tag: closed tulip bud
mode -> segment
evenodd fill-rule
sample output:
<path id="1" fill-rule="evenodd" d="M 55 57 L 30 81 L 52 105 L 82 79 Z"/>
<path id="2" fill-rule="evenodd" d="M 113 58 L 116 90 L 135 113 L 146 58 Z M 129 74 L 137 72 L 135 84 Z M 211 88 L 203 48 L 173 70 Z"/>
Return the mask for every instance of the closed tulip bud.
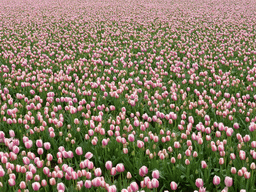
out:
<path id="1" fill-rule="evenodd" d="M 51 148 L 51 144 L 49 142 L 45 142 L 47 143 L 44 143 L 44 147 L 47 151 L 48 150 Z"/>
<path id="2" fill-rule="evenodd" d="M 41 182 L 42 187 L 43 187 L 47 186 L 47 182 L 44 178 Z"/>
<path id="3" fill-rule="evenodd" d="M 158 188 L 159 186 L 159 181 L 155 178 L 154 178 L 151 180 L 152 188 Z"/>
<path id="4" fill-rule="evenodd" d="M 16 184 L 14 179 L 12 178 L 11 177 L 8 181 L 8 183 L 10 186 L 14 186 Z"/>
<path id="5" fill-rule="evenodd" d="M 105 165 L 105 166 L 107 170 L 111 170 L 112 166 L 112 162 L 111 161 L 107 161 Z"/>
<path id="6" fill-rule="evenodd" d="M 87 152 L 85 155 L 86 160 L 87 159 L 91 159 L 93 156 L 94 155 L 90 152 Z"/>
<path id="7" fill-rule="evenodd" d="M 40 176 L 39 175 L 35 175 L 34 179 L 35 181 L 39 181 L 40 180 Z"/>
<path id="8" fill-rule="evenodd" d="M 207 167 L 207 165 L 205 161 L 201 161 L 201 166 L 203 169 Z"/>
<path id="9" fill-rule="evenodd" d="M 249 172 L 245 172 L 244 175 L 245 179 L 249 179 L 251 175 L 251 173 Z"/>
<path id="10" fill-rule="evenodd" d="M 39 182 L 34 182 L 33 184 L 32 182 L 32 187 L 34 191 L 38 191 L 39 190 L 41 186 Z"/>
<path id="11" fill-rule="evenodd" d="M 196 179 L 195 185 L 199 188 L 203 187 L 203 180 L 201 178 L 197 178 L 199 179 Z"/>
<path id="12" fill-rule="evenodd" d="M 219 161 L 220 166 L 221 165 L 224 164 L 224 158 L 220 158 Z"/>
<path id="13" fill-rule="evenodd" d="M 236 157 L 234 153 L 231 153 L 230 156 L 230 157 L 233 161 Z"/>
<path id="14" fill-rule="evenodd" d="M 250 166 L 250 169 L 254 170 L 256 167 L 255 163 L 253 161 Z"/>
<path id="15" fill-rule="evenodd" d="M 215 185 L 219 185 L 220 183 L 220 177 L 215 175 L 213 179 L 213 184 Z"/>
<path id="16" fill-rule="evenodd" d="M 129 172 L 127 172 L 127 179 L 131 179 L 132 177 L 131 173 Z"/>
<path id="17" fill-rule="evenodd" d="M 233 184 L 233 179 L 230 177 L 226 176 L 224 182 L 226 186 L 227 187 L 231 187 Z"/>
<path id="18" fill-rule="evenodd" d="M 189 165 L 190 163 L 189 159 L 186 159 L 185 162 L 186 165 Z"/>
<path id="19" fill-rule="evenodd" d="M 78 156 L 79 154 L 79 156 L 83 154 L 83 151 L 81 147 L 77 147 L 75 151 Z"/>
<path id="20" fill-rule="evenodd" d="M 57 190 L 60 190 L 65 191 L 65 185 L 62 183 L 58 183 L 57 186 Z"/>
<path id="21" fill-rule="evenodd" d="M 238 172 L 239 177 L 240 176 L 244 176 L 242 175 L 244 174 L 242 170 L 240 169 Z"/>
<path id="22" fill-rule="evenodd" d="M 187 149 L 185 152 L 185 155 L 189 157 L 191 155 L 191 151 Z"/>
<path id="23" fill-rule="evenodd" d="M 110 173 L 112 176 L 116 175 L 116 168 L 114 167 L 112 168 L 111 169 Z"/>
<path id="24" fill-rule="evenodd" d="M 236 168 L 234 167 L 231 168 L 231 173 L 234 174 L 236 174 Z"/>
<path id="25" fill-rule="evenodd" d="M 197 157 L 198 155 L 198 154 L 195 150 L 193 153 L 193 157 Z"/>
<path id="26" fill-rule="evenodd" d="M 173 181 L 170 183 L 171 190 L 172 189 L 174 192 L 177 188 L 177 183 Z"/>
<path id="27" fill-rule="evenodd" d="M 90 180 L 86 180 L 84 184 L 84 185 L 87 189 L 92 187 L 92 184 Z"/>
<path id="28" fill-rule="evenodd" d="M 4 170 L 0 168 L 0 177 L 3 177 L 5 175 L 5 171 Z"/>
<path id="29" fill-rule="evenodd" d="M 51 178 L 49 181 L 50 185 L 53 185 L 51 186 L 56 185 L 56 181 L 55 178 Z"/>
<path id="30" fill-rule="evenodd" d="M 139 175 L 143 177 L 148 173 L 148 168 L 146 166 L 142 166 L 139 170 Z"/>
<path id="31" fill-rule="evenodd" d="M 198 139 L 198 144 L 201 145 L 203 144 L 203 139 L 201 138 Z"/>
<path id="32" fill-rule="evenodd" d="M 96 168 L 94 171 L 94 175 L 97 177 L 100 177 L 102 173 L 102 172 L 100 168 Z"/>
<path id="33" fill-rule="evenodd" d="M 23 181 L 21 181 L 19 186 L 20 186 L 21 189 L 25 189 L 26 187 L 26 183 Z"/>
<path id="34" fill-rule="evenodd" d="M 131 191 L 133 192 L 137 192 L 139 189 L 139 187 L 137 183 L 136 182 L 132 182 L 130 185 Z"/>
<path id="35" fill-rule="evenodd" d="M 100 177 L 97 177 L 92 180 L 92 184 L 94 187 L 98 187 L 101 186 L 101 181 Z"/>
<path id="36" fill-rule="evenodd" d="M 173 163 L 173 165 L 176 161 L 176 160 L 173 156 L 171 159 L 171 163 Z"/>
<path id="37" fill-rule="evenodd" d="M 116 165 L 116 171 L 119 172 L 124 172 L 125 170 L 125 168 L 123 164 L 121 163 L 120 163 Z"/>
<path id="38" fill-rule="evenodd" d="M 152 172 L 152 177 L 158 179 L 159 179 L 159 172 L 160 171 L 156 170 Z"/>
<path id="39" fill-rule="evenodd" d="M 87 172 L 86 174 L 86 178 L 89 179 L 91 179 L 91 172 Z"/>

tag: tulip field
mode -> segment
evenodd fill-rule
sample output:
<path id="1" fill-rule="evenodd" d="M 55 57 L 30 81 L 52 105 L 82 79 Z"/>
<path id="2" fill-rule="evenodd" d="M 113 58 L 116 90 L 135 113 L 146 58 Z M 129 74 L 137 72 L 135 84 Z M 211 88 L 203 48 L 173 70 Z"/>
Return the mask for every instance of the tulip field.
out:
<path id="1" fill-rule="evenodd" d="M 71 192 L 75 191 L 110 192 L 165 192 L 169 191 L 188 192 L 256 192 L 256 15 L 256 3 L 252 0 L 67 0 L 0 0 L 0 192 Z"/>

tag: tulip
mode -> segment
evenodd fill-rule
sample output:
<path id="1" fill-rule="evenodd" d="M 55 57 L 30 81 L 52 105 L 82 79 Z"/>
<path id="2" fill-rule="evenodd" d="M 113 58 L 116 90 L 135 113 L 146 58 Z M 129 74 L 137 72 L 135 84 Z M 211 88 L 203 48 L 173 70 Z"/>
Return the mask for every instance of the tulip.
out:
<path id="1" fill-rule="evenodd" d="M 116 171 L 119 172 L 124 172 L 125 169 L 123 164 L 121 163 L 120 163 L 116 165 Z"/>
<path id="2" fill-rule="evenodd" d="M 107 161 L 105 165 L 105 166 L 107 170 L 111 170 L 112 168 L 112 162 L 111 161 Z"/>
<path id="3" fill-rule="evenodd" d="M 201 166 L 203 169 L 207 167 L 207 165 L 205 161 L 201 161 Z"/>
<path id="4" fill-rule="evenodd" d="M 38 191 L 39 190 L 41 186 L 39 182 L 34 182 L 33 184 L 32 182 L 32 187 L 34 191 Z"/>
<path id="5" fill-rule="evenodd" d="M 195 184 L 198 188 L 203 187 L 203 180 L 200 178 L 196 179 L 196 180 Z"/>
<path id="6" fill-rule="evenodd" d="M 170 183 L 171 190 L 172 189 L 174 192 L 177 188 L 177 183 L 173 181 Z"/>
<path id="7" fill-rule="evenodd" d="M 44 147 L 47 151 L 48 150 L 51 148 L 51 144 L 49 142 L 45 142 L 47 143 L 44 143 Z"/>
<path id="8" fill-rule="evenodd" d="M 158 179 L 159 179 L 159 171 L 158 170 L 154 170 L 152 173 L 152 177 Z"/>
<path id="9" fill-rule="evenodd" d="M 220 177 L 215 175 L 213 179 L 213 184 L 215 185 L 219 185 L 220 183 Z"/>
<path id="10" fill-rule="evenodd" d="M 96 168 L 94 171 L 94 175 L 97 177 L 100 177 L 102 173 L 102 172 L 100 168 Z"/>
<path id="11" fill-rule="evenodd" d="M 139 189 L 139 187 L 137 183 L 136 182 L 132 182 L 130 185 L 130 187 L 133 192 L 137 192 Z"/>
<path id="12" fill-rule="evenodd" d="M 226 176 L 224 182 L 226 186 L 227 187 L 231 187 L 233 184 L 233 179 L 230 177 Z"/>
<path id="13" fill-rule="evenodd" d="M 142 166 L 139 170 L 139 175 L 143 177 L 148 173 L 148 168 L 146 166 Z"/>
<path id="14" fill-rule="evenodd" d="M 11 186 L 15 186 L 16 183 L 14 179 L 12 178 L 11 177 L 8 181 L 8 184 Z"/>
<path id="15" fill-rule="evenodd" d="M 57 190 L 60 190 L 65 191 L 65 185 L 62 183 L 58 183 L 57 186 Z"/>
<path id="16" fill-rule="evenodd" d="M 77 155 L 82 155 L 83 153 L 83 151 L 81 147 L 77 147 L 75 151 Z"/>

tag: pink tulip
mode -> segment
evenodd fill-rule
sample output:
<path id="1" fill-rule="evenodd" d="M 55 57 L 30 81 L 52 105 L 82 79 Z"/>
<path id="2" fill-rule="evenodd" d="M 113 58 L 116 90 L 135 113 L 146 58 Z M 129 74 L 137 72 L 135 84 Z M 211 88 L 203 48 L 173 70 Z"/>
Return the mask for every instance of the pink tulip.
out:
<path id="1" fill-rule="evenodd" d="M 135 141 L 133 140 L 135 139 L 133 134 L 129 134 L 128 136 L 128 140 L 131 142 Z"/>
<path id="2" fill-rule="evenodd" d="M 226 186 L 227 187 L 231 187 L 233 184 L 233 179 L 230 177 L 226 176 L 224 182 Z"/>
<path id="3" fill-rule="evenodd" d="M 144 146 L 144 142 L 139 140 L 137 140 L 137 144 L 138 148 L 143 148 Z"/>
<path id="4" fill-rule="evenodd" d="M 159 179 L 159 172 L 160 171 L 156 170 L 152 172 L 152 177 L 158 179 Z"/>
<path id="5" fill-rule="evenodd" d="M 177 188 L 177 183 L 173 181 L 170 183 L 171 190 L 172 189 L 174 192 Z"/>
<path id="6" fill-rule="evenodd" d="M 97 177 L 92 180 L 92 185 L 95 187 L 99 187 L 101 185 L 101 181 L 100 177 Z"/>
<path id="7" fill-rule="evenodd" d="M 40 140 L 36 140 L 36 146 L 39 148 L 43 146 L 43 143 L 41 139 Z"/>
<path id="8" fill-rule="evenodd" d="M 58 183 L 57 186 L 57 190 L 60 190 L 65 191 L 65 185 L 62 183 Z"/>
<path id="9" fill-rule="evenodd" d="M 24 165 L 28 165 L 30 162 L 29 158 L 27 157 L 23 157 L 23 161 Z"/>
<path id="10" fill-rule="evenodd" d="M 16 183 L 14 179 L 10 178 L 8 181 L 8 184 L 11 186 L 15 186 Z"/>
<path id="11" fill-rule="evenodd" d="M 110 173 L 112 176 L 116 175 L 116 168 L 114 167 L 112 167 L 110 171 Z"/>
<path id="12" fill-rule="evenodd" d="M 251 175 L 251 173 L 246 171 L 244 174 L 245 179 L 249 179 Z"/>
<path id="13" fill-rule="evenodd" d="M 23 181 L 21 181 L 19 186 L 20 186 L 21 189 L 25 189 L 26 187 L 26 183 Z"/>
<path id="14" fill-rule="evenodd" d="M 219 160 L 219 164 L 222 165 L 224 164 L 224 158 L 220 158 Z"/>
<path id="15" fill-rule="evenodd" d="M 117 190 L 116 186 L 114 185 L 108 187 L 108 192 L 116 192 Z"/>
<path id="16" fill-rule="evenodd" d="M 84 185 L 87 189 L 92 187 L 92 184 L 90 180 L 86 180 Z"/>
<path id="17" fill-rule="evenodd" d="M 44 148 L 47 150 L 49 150 L 51 148 L 51 144 L 49 142 L 45 142 L 44 144 Z"/>
<path id="18" fill-rule="evenodd" d="M 103 146 L 107 146 L 108 144 L 108 139 L 104 139 L 103 138 L 102 143 Z"/>
<path id="19" fill-rule="evenodd" d="M 49 180 L 49 184 L 53 186 L 54 185 L 56 185 L 56 181 L 55 178 L 52 178 Z"/>
<path id="20" fill-rule="evenodd" d="M 77 155 L 82 155 L 83 153 L 83 151 L 81 147 L 77 147 L 75 151 Z"/>
<path id="21" fill-rule="evenodd" d="M 0 167 L 0 177 L 3 177 L 5 175 L 5 171 Z"/>
<path id="22" fill-rule="evenodd" d="M 33 142 L 30 140 L 26 142 L 25 141 L 25 146 L 28 150 L 29 149 L 32 147 Z"/>
<path id="23" fill-rule="evenodd" d="M 41 186 L 39 182 L 34 182 L 33 184 L 32 182 L 32 187 L 34 191 L 38 191 L 39 190 Z"/>
<path id="24" fill-rule="evenodd" d="M 47 182 L 44 178 L 41 182 L 42 187 L 46 187 L 47 186 Z"/>
<path id="25" fill-rule="evenodd" d="M 112 168 L 112 162 L 111 161 L 107 161 L 105 165 L 105 166 L 107 170 L 111 170 Z"/>
<path id="26" fill-rule="evenodd" d="M 239 124 L 238 123 L 234 123 L 233 127 L 235 128 L 233 129 L 239 129 Z"/>
<path id="27" fill-rule="evenodd" d="M 219 185 L 220 183 L 220 177 L 215 175 L 213 179 L 213 184 L 215 185 Z"/>
<path id="28" fill-rule="evenodd" d="M 38 148 L 37 151 L 38 154 L 41 155 L 42 155 L 44 151 L 43 152 L 43 148 Z"/>
<path id="29" fill-rule="evenodd" d="M 159 186 L 159 181 L 155 178 L 154 177 L 151 181 L 153 189 L 154 188 L 158 188 Z"/>
<path id="30" fill-rule="evenodd" d="M 176 148 L 180 148 L 181 146 L 179 142 L 175 141 L 174 144 L 175 149 Z"/>
<path id="31" fill-rule="evenodd" d="M 146 166 L 142 166 L 139 170 L 139 175 L 143 177 L 148 173 L 148 168 Z"/>
<path id="32" fill-rule="evenodd" d="M 132 182 L 130 185 L 130 187 L 133 192 L 137 192 L 139 189 L 139 187 L 137 183 L 136 182 Z"/>
<path id="33" fill-rule="evenodd" d="M 195 184 L 198 188 L 203 187 L 203 180 L 200 178 L 196 179 L 196 180 Z"/>
<path id="34" fill-rule="evenodd" d="M 125 168 L 123 164 L 121 163 L 120 163 L 116 165 L 116 171 L 119 172 L 124 172 L 125 170 Z"/>
<path id="35" fill-rule="evenodd" d="M 100 168 L 96 168 L 94 171 L 94 175 L 97 177 L 100 177 L 102 173 L 102 172 Z"/>
<path id="36" fill-rule="evenodd" d="M 94 155 L 90 152 L 87 152 L 85 155 L 86 160 L 87 159 L 91 159 L 93 156 Z"/>
<path id="37" fill-rule="evenodd" d="M 127 179 L 131 179 L 132 177 L 131 173 L 129 172 L 127 172 Z"/>
<path id="38" fill-rule="evenodd" d="M 201 161 L 201 166 L 203 169 L 207 167 L 207 165 L 205 161 Z"/>

